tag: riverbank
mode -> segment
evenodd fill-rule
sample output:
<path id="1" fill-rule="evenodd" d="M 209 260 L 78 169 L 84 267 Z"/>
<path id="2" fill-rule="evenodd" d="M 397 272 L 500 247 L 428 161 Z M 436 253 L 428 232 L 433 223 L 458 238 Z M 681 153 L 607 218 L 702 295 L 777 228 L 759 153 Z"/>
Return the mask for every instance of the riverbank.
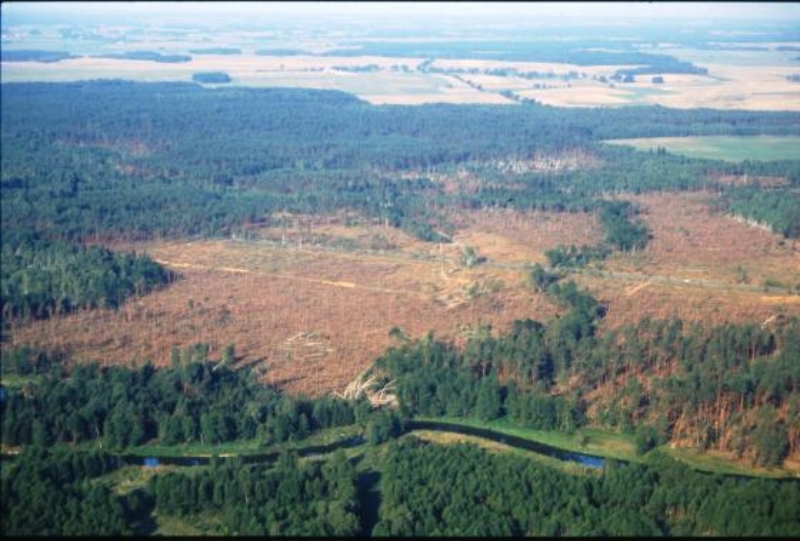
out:
<path id="1" fill-rule="evenodd" d="M 429 433 L 421 439 L 430 439 L 430 433 L 468 435 L 473 443 L 482 440 L 500 452 L 520 452 L 551 466 L 575 472 L 587 468 L 602 468 L 606 459 L 647 464 L 655 454 L 663 453 L 701 472 L 729 475 L 775 479 L 800 479 L 798 472 L 785 468 L 755 468 L 733 463 L 722 457 L 685 448 L 672 448 L 668 445 L 662 445 L 644 455 L 636 455 L 633 436 L 595 428 L 583 428 L 571 434 L 518 427 L 503 418 L 487 422 L 471 419 L 447 417 L 418 417 L 407 422 L 406 434 Z M 239 456 L 247 462 L 271 461 L 284 451 L 295 452 L 303 458 L 317 458 L 340 448 L 345 449 L 351 458 L 366 444 L 362 426 L 353 425 L 322 430 L 304 439 L 269 445 L 258 439 L 229 442 L 215 445 L 196 443 L 169 446 L 156 444 L 139 446 L 119 452 L 126 462 L 148 465 L 167 463 L 188 466 L 206 464 L 211 457 L 230 458 Z M 80 446 L 87 449 L 94 446 L 85 444 Z"/>
<path id="2" fill-rule="evenodd" d="M 486 422 L 473 419 L 446 417 L 437 418 L 419 417 L 419 421 L 440 422 L 491 431 L 554 447 L 564 451 L 599 456 L 604 458 L 630 462 L 647 463 L 649 456 L 655 452 L 661 452 L 699 471 L 724 475 L 730 475 L 776 479 L 800 479 L 800 472 L 785 468 L 766 468 L 750 467 L 732 462 L 724 457 L 710 454 L 687 448 L 674 448 L 667 444 L 655 448 L 645 455 L 636 455 L 633 435 L 621 434 L 607 429 L 583 428 L 570 435 L 563 432 L 539 430 L 515 426 L 504 418 Z"/>

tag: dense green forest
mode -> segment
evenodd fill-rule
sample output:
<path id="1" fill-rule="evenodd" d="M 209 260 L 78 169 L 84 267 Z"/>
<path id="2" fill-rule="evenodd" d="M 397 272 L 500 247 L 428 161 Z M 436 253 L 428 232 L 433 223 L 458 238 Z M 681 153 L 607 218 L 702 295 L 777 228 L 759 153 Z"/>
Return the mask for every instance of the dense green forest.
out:
<path id="1" fill-rule="evenodd" d="M 0 183 L 3 229 L 46 230 L 49 236 L 83 240 L 229 234 L 249 223 L 264 223 L 273 212 L 284 211 L 320 214 L 347 208 L 402 228 L 425 240 L 441 240 L 436 231 L 449 232 L 444 209 L 493 207 L 538 208 L 572 212 L 592 212 L 607 194 L 656 190 L 728 189 L 713 179 L 720 173 L 787 176 L 794 194 L 800 182 L 800 161 L 731 164 L 686 158 L 661 152 L 642 152 L 600 144 L 604 139 L 642 136 L 800 134 L 799 114 L 701 110 L 674 110 L 658 107 L 607 109 L 559 109 L 533 104 L 522 106 L 372 106 L 341 92 L 290 89 L 205 89 L 197 85 L 98 81 L 66 84 L 4 84 L 2 96 L 2 176 Z M 500 169 L 497 164 L 577 150 L 595 158 L 602 166 L 547 172 L 516 172 Z M 488 182 L 477 189 L 445 194 L 426 174 L 465 166 L 481 173 Z M 748 212 L 769 223 L 785 223 L 786 213 L 775 214 L 767 202 Z M 788 220 L 798 220 L 790 209 Z"/>
<path id="2" fill-rule="evenodd" d="M 40 234 L 12 231 L 3 235 L 0 276 L 2 283 L 0 302 L 3 320 L 7 324 L 14 319 L 41 319 L 83 308 L 107 307 L 118 308 L 128 296 L 143 295 L 175 278 L 172 273 L 146 256 L 133 254 L 119 254 L 99 246 L 88 247 L 48 240 Z"/>
<path id="3" fill-rule="evenodd" d="M 610 463 L 601 476 L 573 476 L 514 455 L 493 454 L 469 445 L 445 446 L 426 444 L 410 440 L 391 445 L 382 473 L 380 519 L 373 530 L 375 536 L 432 536 L 436 535 L 482 537 L 517 536 L 651 536 L 674 535 L 797 536 L 800 493 L 797 482 L 779 484 L 769 481 L 743 481 L 698 473 L 666 457 L 648 466 Z"/>
<path id="4" fill-rule="evenodd" d="M 737 216 L 744 217 L 763 224 L 768 224 L 772 230 L 789 238 L 800 238 L 800 191 L 788 189 L 761 190 L 752 188 L 744 188 L 729 193 L 719 201 L 718 206 Z"/>
<path id="5" fill-rule="evenodd" d="M 249 372 L 233 371 L 224 364 L 212 367 L 206 360 L 209 348 L 199 343 L 196 347 L 173 351 L 173 368 L 157 370 L 149 363 L 137 371 L 122 367 L 102 368 L 96 364 L 77 364 L 67 375 L 58 356 L 25 348 L 14 350 L 3 358 L 3 373 L 42 375 L 41 381 L 24 394 L 10 390 L 2 403 L 2 442 L 12 445 L 74 443 L 99 440 L 108 448 L 119 449 L 144 443 L 155 438 L 167 445 L 196 442 L 214 444 L 233 440 L 258 438 L 267 443 L 305 437 L 318 428 L 349 425 L 368 416 L 369 408 L 333 398 L 312 402 L 301 397 L 294 398 L 270 387 L 258 384 Z"/>
<path id="6" fill-rule="evenodd" d="M 317 461 L 301 463 L 292 455 L 283 455 L 274 467 L 256 465 L 251 466 L 229 461 L 197 475 L 174 473 L 152 478 L 149 488 L 155 499 L 155 509 L 158 514 L 185 516 L 221 513 L 221 531 L 229 535 L 290 536 L 353 536 L 361 533 L 355 468 L 340 449 L 324 462 Z"/>
<path id="7" fill-rule="evenodd" d="M 544 289 L 569 311 L 547 325 L 532 320 L 516 321 L 510 333 L 494 337 L 488 327 L 469 340 L 463 349 L 429 336 L 422 340 L 395 347 L 375 362 L 386 383 L 393 380 L 405 415 L 464 417 L 487 421 L 504 417 L 523 427 L 571 432 L 584 425 L 615 427 L 646 440 L 641 451 L 671 440 L 689 441 L 695 446 L 730 451 L 759 465 L 777 466 L 800 445 L 800 365 L 800 321 L 794 319 L 775 330 L 749 324 L 705 328 L 697 323 L 691 326 L 678 319 L 659 321 L 644 319 L 637 324 L 597 334 L 597 323 L 605 315 L 605 307 L 573 282 L 562 283 L 538 267 L 531 271 L 531 285 Z M 584 396 L 587 389 L 600 389 L 601 395 L 593 397 L 593 411 Z"/>
<path id="8" fill-rule="evenodd" d="M 131 535 L 136 532 L 137 515 L 141 514 L 141 501 L 136 494 L 129 498 L 120 497 L 112 492 L 107 485 L 94 482 L 97 478 L 115 469 L 113 457 L 98 451 L 79 453 L 62 446 L 49 449 L 44 447 L 31 447 L 11 462 L 4 459 L 2 463 L 2 493 L 0 499 L 3 521 L 1 532 L 2 536 L 109 536 Z"/>
<path id="9" fill-rule="evenodd" d="M 796 535 L 800 530 L 796 509 L 800 503 L 799 482 L 738 478 L 700 473 L 655 452 L 645 464 L 609 463 L 600 473 L 566 473 L 516 454 L 488 453 L 471 445 L 432 445 L 412 439 L 395 440 L 402 432 L 402 417 L 336 399 L 307 400 L 290 397 L 254 383 L 249 374 L 190 360 L 204 356 L 201 348 L 176 353 L 175 367 L 155 371 L 149 364 L 137 370 L 77 364 L 65 375 L 63 359 L 23 349 L 4 359 L 3 372 L 37 377 L 23 387 L 5 388 L 2 400 L 2 444 L 25 444 L 20 456 L 2 459 L 2 535 L 138 535 L 154 533 L 154 516 L 204 524 L 205 532 L 232 535 L 687 535 Z M 177 443 L 183 441 L 227 442 L 252 437 L 266 444 L 289 440 L 299 441 L 320 428 L 355 424 L 373 436 L 362 452 L 372 457 L 365 470 L 340 449 L 313 460 L 301 460 L 291 453 L 282 453 L 273 464 L 247 464 L 240 458 L 212 459 L 208 466 L 172 469 L 149 476 L 149 480 L 123 492 L 116 490 L 114 472 L 126 464 L 115 454 L 143 442 Z M 377 517 L 370 521 L 365 514 L 371 496 L 361 484 L 377 473 L 380 504 Z M 479 384 L 476 407 L 492 416 L 503 403 Z M 569 289 L 562 296 L 583 309 L 597 308 L 585 294 Z"/>

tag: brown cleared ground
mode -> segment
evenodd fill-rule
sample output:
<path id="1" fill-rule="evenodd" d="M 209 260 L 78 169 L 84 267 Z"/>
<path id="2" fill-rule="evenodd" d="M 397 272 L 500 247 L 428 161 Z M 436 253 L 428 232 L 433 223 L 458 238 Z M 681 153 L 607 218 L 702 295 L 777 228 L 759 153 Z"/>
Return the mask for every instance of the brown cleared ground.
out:
<path id="1" fill-rule="evenodd" d="M 121 311 L 97 310 L 15 328 L 10 345 L 27 342 L 50 347 L 64 346 L 81 359 L 105 359 L 123 363 L 151 358 L 160 366 L 169 363 L 172 344 L 184 347 L 200 342 L 211 343 L 211 359 L 220 359 L 222 348 L 233 341 L 240 364 L 256 364 L 267 371 L 266 379 L 294 392 L 317 394 L 341 389 L 396 341 L 388 332 L 397 325 L 412 338 L 420 338 L 433 329 L 438 336 L 462 340 L 465 331 L 483 323 L 504 331 L 515 319 L 529 317 L 548 319 L 557 311 L 544 296 L 529 292 L 516 270 L 466 269 L 451 261 L 417 260 L 412 253 L 390 255 L 337 252 L 228 240 L 153 245 L 148 253 L 182 274 L 184 278 L 165 290 L 129 303 Z"/>
<path id="2" fill-rule="evenodd" d="M 621 270 L 634 270 L 645 266 L 650 273 L 668 275 L 678 278 L 719 280 L 730 283 L 761 285 L 768 279 L 776 280 L 788 286 L 800 281 L 800 243 L 796 240 L 786 239 L 763 228 L 750 225 L 723 213 L 710 210 L 707 203 L 714 196 L 706 193 L 690 194 L 651 194 L 625 197 L 642 207 L 644 221 L 653 232 L 653 237 L 641 259 L 631 258 L 617 266 Z"/>
<path id="3" fill-rule="evenodd" d="M 619 254 L 607 263 L 606 269 L 617 274 L 615 281 L 601 276 L 582 276 L 584 283 L 595 291 L 598 297 L 611 302 L 606 324 L 612 327 L 625 322 L 634 323 L 643 315 L 658 318 L 677 316 L 687 320 L 713 323 L 754 321 L 760 323 L 777 314 L 800 315 L 800 295 L 790 295 L 786 291 L 764 290 L 766 284 L 778 284 L 789 288 L 800 283 L 800 243 L 737 220 L 723 213 L 711 211 L 706 203 L 713 196 L 705 193 L 665 193 L 623 197 L 639 204 L 642 209 L 642 218 L 653 234 L 646 250 L 637 254 Z"/>
<path id="4" fill-rule="evenodd" d="M 543 253 L 561 244 L 597 244 L 603 233 L 594 215 L 500 210 L 484 210 L 450 217 L 460 226 L 451 244 L 424 243 L 392 228 L 362 220 L 358 226 L 349 226 L 357 217 L 285 217 L 284 225 L 250 230 L 248 240 L 236 239 L 172 242 L 116 247 L 145 251 L 184 277 L 166 289 L 128 303 L 119 311 L 95 310 L 13 328 L 4 349 L 26 342 L 46 347 L 65 347 L 80 359 L 128 364 L 150 358 L 160 365 L 169 364 L 172 345 L 186 347 L 201 342 L 211 344 L 210 359 L 217 360 L 226 344 L 235 343 L 238 366 L 255 365 L 264 378 L 289 390 L 315 395 L 342 389 L 389 347 L 398 343 L 388 332 L 397 325 L 413 340 L 433 330 L 437 336 L 462 341 L 476 325 L 489 324 L 500 333 L 519 317 L 548 321 L 560 311 L 545 295 L 534 294 L 526 284 L 526 264 L 547 261 Z M 800 273 L 800 255 L 797 243 L 709 210 L 705 203 L 709 193 L 624 196 L 642 206 L 642 216 L 654 234 L 646 252 L 614 255 L 597 270 L 591 269 L 569 276 L 610 306 L 604 327 L 638 322 L 641 317 L 666 318 L 674 316 L 707 323 L 764 322 L 779 315 L 800 315 L 800 296 L 776 289 L 765 292 L 762 283 L 767 279 L 791 285 Z M 461 249 L 470 245 L 488 261 L 469 269 L 461 263 Z"/>
<path id="5" fill-rule="evenodd" d="M 654 319 L 666 319 L 677 317 L 689 322 L 698 322 L 708 325 L 717 325 L 727 323 L 747 323 L 766 324 L 777 315 L 800 315 L 800 296 L 721 289 L 711 290 L 700 285 L 666 284 L 645 278 L 623 282 L 585 276 L 580 282 L 593 291 L 596 297 L 609 303 L 609 309 L 603 326 L 613 328 L 625 324 L 636 324 L 644 316 Z"/>
<path id="6" fill-rule="evenodd" d="M 548 263 L 544 253 L 561 245 L 596 245 L 603 240 L 602 228 L 595 215 L 586 213 L 559 213 L 539 211 L 521 212 L 505 209 L 493 209 L 467 214 L 461 220 L 462 230 L 455 236 L 455 240 L 464 244 L 480 247 L 480 254 L 486 256 L 492 261 L 523 263 L 529 262 Z"/>

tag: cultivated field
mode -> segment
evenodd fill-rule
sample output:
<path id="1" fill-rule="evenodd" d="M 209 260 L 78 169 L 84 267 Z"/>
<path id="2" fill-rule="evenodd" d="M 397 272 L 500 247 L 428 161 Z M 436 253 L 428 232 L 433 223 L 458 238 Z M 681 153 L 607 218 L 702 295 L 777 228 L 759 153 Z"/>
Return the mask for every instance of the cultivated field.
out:
<path id="1" fill-rule="evenodd" d="M 84 57 L 47 64 L 32 62 L 2 62 L 2 78 L 4 82 L 27 81 L 72 81 L 103 78 L 119 78 L 140 81 L 191 81 L 191 74 L 202 71 L 225 71 L 232 77 L 232 85 L 260 87 L 298 87 L 343 90 L 375 104 L 471 103 L 514 104 L 500 93 L 509 89 L 522 97 L 557 106 L 615 106 L 654 104 L 677 108 L 711 107 L 719 109 L 774 110 L 800 110 L 800 83 L 790 81 L 787 77 L 798 73 L 798 64 L 790 59 L 798 53 L 773 50 L 759 51 L 703 51 L 668 48 L 648 51 L 672 54 L 708 69 L 708 75 L 663 74 L 663 83 L 652 83 L 653 74 L 637 76 L 635 83 L 618 83 L 608 79 L 620 69 L 636 67 L 628 65 L 589 66 L 555 63 L 436 59 L 430 67 L 445 70 L 478 70 L 474 73 L 447 74 L 418 71 L 425 58 L 380 57 L 376 56 L 326 57 L 310 55 L 284 56 L 255 56 L 253 48 L 244 48 L 241 55 L 193 55 L 190 62 L 171 64 L 143 61 Z M 551 76 L 538 79 L 491 75 L 482 72 L 497 69 L 512 69 L 522 72 L 536 71 Z M 185 53 L 191 45 L 181 42 L 158 42 L 159 46 Z M 373 66 L 377 71 L 344 71 L 335 68 L 363 68 Z M 325 50 L 325 44 L 317 44 L 305 50 Z M 241 47 L 232 41 L 226 46 Z"/>
<path id="2" fill-rule="evenodd" d="M 127 303 L 120 311 L 96 310 L 14 328 L 4 348 L 27 342 L 49 347 L 65 347 L 81 358 L 120 363 L 142 362 L 149 357 L 159 365 L 169 364 L 172 345 L 186 347 L 201 342 L 211 345 L 210 358 L 219 359 L 226 344 L 235 343 L 238 365 L 254 365 L 264 378 L 291 391 L 315 395 L 341 389 L 399 339 L 389 334 L 397 326 L 412 340 L 434 331 L 436 336 L 463 341 L 477 325 L 488 324 L 498 332 L 507 329 L 513 320 L 528 317 L 546 322 L 561 311 L 546 295 L 536 294 L 527 286 L 525 266 L 531 262 L 546 262 L 544 252 L 561 244 L 595 244 L 603 238 L 594 215 L 492 210 L 457 216 L 460 227 L 453 244 L 424 243 L 380 224 L 347 225 L 344 217 L 299 217 L 285 226 L 254 230 L 247 239 L 208 240 L 128 246 L 148 253 L 182 275 L 182 279 L 164 290 Z M 792 285 L 800 265 L 800 245 L 708 210 L 704 202 L 708 194 L 653 194 L 629 198 L 643 206 L 643 217 L 655 236 L 646 252 L 613 256 L 600 270 L 589 270 L 570 276 L 610 306 L 605 326 L 636 322 L 644 315 L 719 323 L 727 321 L 764 321 L 781 315 L 800 314 L 800 297 L 778 289 L 764 290 L 765 279 Z M 460 248 L 472 245 L 488 261 L 468 269 L 461 263 Z"/>
<path id="3" fill-rule="evenodd" d="M 765 161 L 780 160 L 793 160 L 800 159 L 800 137 L 794 136 L 704 136 L 702 137 L 665 137 L 610 140 L 606 143 L 631 146 L 643 150 L 655 150 L 661 146 L 669 152 L 695 158 L 714 159 L 732 162 L 739 162 L 745 160 L 761 160 Z"/>
<path id="4" fill-rule="evenodd" d="M 295 56 L 288 57 L 249 55 L 203 55 L 193 57 L 192 61 L 181 63 L 161 63 L 133 60 L 93 58 L 76 58 L 50 64 L 31 62 L 2 62 L 2 82 L 42 81 L 47 82 L 69 82 L 94 79 L 122 79 L 143 82 L 191 82 L 193 73 L 208 71 L 225 71 L 232 79 L 230 86 L 265 87 L 295 87 L 345 91 L 376 104 L 469 103 L 514 103 L 497 93 L 481 93 L 451 76 L 418 72 L 415 68 L 425 59 L 413 59 L 374 57 L 329 57 Z M 356 72 L 337 69 L 337 67 L 356 68 L 371 65 L 379 66 L 379 71 Z"/>

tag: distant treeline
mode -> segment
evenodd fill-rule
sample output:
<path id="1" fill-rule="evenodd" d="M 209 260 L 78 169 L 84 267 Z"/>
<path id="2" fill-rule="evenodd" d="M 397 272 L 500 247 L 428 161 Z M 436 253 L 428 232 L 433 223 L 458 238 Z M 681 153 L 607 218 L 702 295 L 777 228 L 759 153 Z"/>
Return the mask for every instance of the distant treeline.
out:
<path id="1" fill-rule="evenodd" d="M 620 69 L 616 71 L 616 74 L 622 76 L 630 76 L 652 74 L 685 74 L 708 75 L 708 69 L 696 66 L 689 62 L 681 61 L 676 59 L 673 61 L 666 61 L 641 67 Z"/>
<path id="2" fill-rule="evenodd" d="M 210 48 L 190 49 L 189 53 L 193 54 L 210 55 L 239 55 L 243 52 L 239 48 L 217 47 L 212 47 Z"/>
<path id="3" fill-rule="evenodd" d="M 128 51 L 120 53 L 107 53 L 93 56 L 96 58 L 122 59 L 125 60 L 135 60 L 152 61 L 160 63 L 179 63 L 191 61 L 192 57 L 188 55 L 174 54 L 164 54 L 152 51 Z"/>
<path id="4" fill-rule="evenodd" d="M 230 76 L 224 72 L 217 71 L 213 72 L 201 72 L 193 74 L 192 80 L 199 83 L 216 84 L 227 83 L 231 82 Z"/>
<path id="5" fill-rule="evenodd" d="M 62 51 L 36 50 L 9 50 L 5 48 L 0 52 L 0 60 L 5 61 L 54 63 L 62 60 L 79 57 L 68 52 Z"/>
<path id="6" fill-rule="evenodd" d="M 659 70 L 658 73 L 686 73 L 688 69 L 702 70 L 689 63 L 681 61 L 670 55 L 646 53 L 631 49 L 618 51 L 600 50 L 598 48 L 608 48 L 608 41 L 591 42 L 584 39 L 574 47 L 564 47 L 560 41 L 529 41 L 518 39 L 517 40 L 445 41 L 359 41 L 347 42 L 348 48 L 338 48 L 325 52 L 324 56 L 377 56 L 443 59 L 485 59 L 509 61 L 562 63 L 582 66 L 605 65 L 611 66 L 628 65 L 644 65 Z"/>

